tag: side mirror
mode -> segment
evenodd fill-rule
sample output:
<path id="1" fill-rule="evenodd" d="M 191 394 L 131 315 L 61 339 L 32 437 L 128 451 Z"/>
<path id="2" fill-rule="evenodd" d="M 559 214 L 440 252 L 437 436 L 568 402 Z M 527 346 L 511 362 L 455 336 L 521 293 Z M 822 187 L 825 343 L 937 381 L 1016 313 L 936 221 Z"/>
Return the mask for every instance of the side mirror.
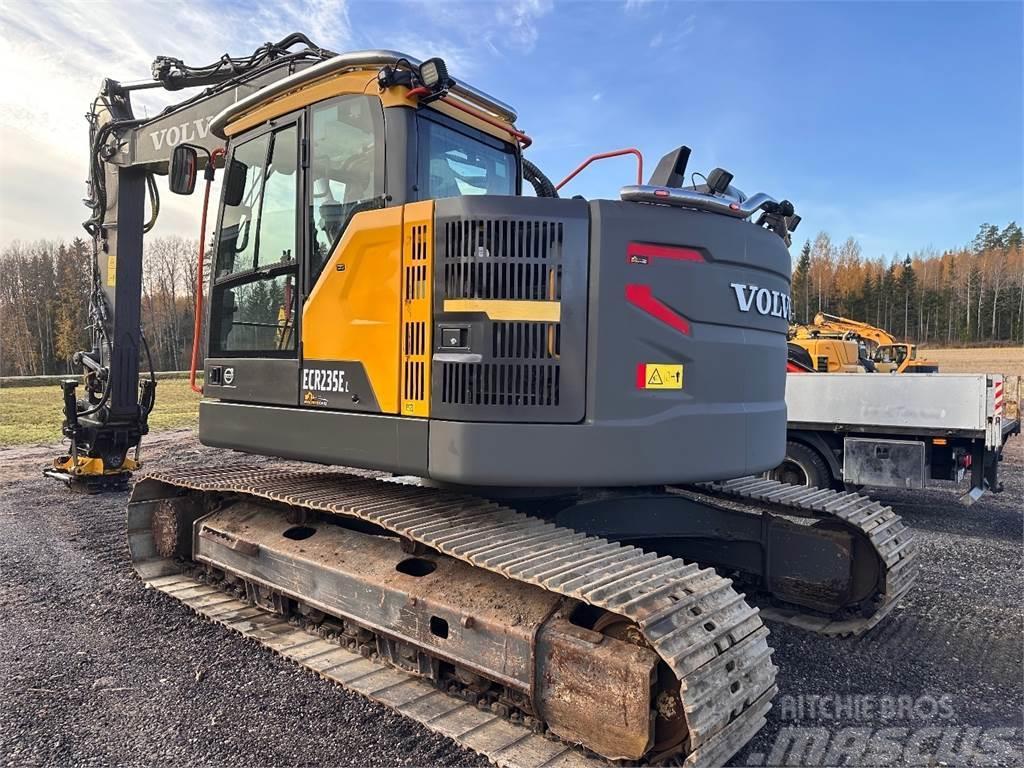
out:
<path id="1" fill-rule="evenodd" d="M 172 156 L 169 177 L 169 189 L 176 194 L 189 195 L 194 191 L 197 176 L 198 156 L 195 148 L 183 144 L 175 147 Z"/>
<path id="2" fill-rule="evenodd" d="M 224 180 L 224 204 L 229 207 L 234 207 L 240 205 L 243 199 L 248 168 L 246 164 L 233 158 L 228 164 Z"/>

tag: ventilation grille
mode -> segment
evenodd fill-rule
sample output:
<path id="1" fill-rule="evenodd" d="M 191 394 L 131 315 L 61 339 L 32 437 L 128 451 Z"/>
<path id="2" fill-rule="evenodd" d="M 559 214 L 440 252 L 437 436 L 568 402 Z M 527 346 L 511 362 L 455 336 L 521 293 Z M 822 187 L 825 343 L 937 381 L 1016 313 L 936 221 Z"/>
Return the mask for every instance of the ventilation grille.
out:
<path id="1" fill-rule="evenodd" d="M 589 209 L 583 202 L 484 196 L 435 201 L 431 262 L 433 322 L 428 334 L 447 328 L 459 328 L 465 335 L 465 346 L 447 347 L 428 338 L 432 357 L 429 371 L 432 418 L 465 422 L 570 423 L 581 421 L 585 407 L 587 277 L 589 262 Z"/>
<path id="2" fill-rule="evenodd" d="M 554 407 L 559 405 L 559 382 L 561 373 L 558 364 L 444 363 L 442 367 L 441 395 L 443 403 L 452 405 Z"/>
<path id="3" fill-rule="evenodd" d="M 427 384 L 429 373 L 429 342 L 428 338 L 430 306 L 429 271 L 430 267 L 428 226 L 424 224 L 413 224 L 407 227 L 408 246 L 403 259 L 402 308 L 402 414 L 424 416 L 429 414 Z"/>
<path id="4" fill-rule="evenodd" d="M 405 322 L 404 327 L 403 352 L 404 364 L 403 399 L 409 401 L 424 401 L 426 397 L 426 387 L 425 383 L 426 371 L 426 339 L 427 323 L 421 321 L 417 322 Z"/>
<path id="5" fill-rule="evenodd" d="M 492 343 L 491 356 L 496 359 L 557 359 L 560 355 L 561 329 L 559 323 L 539 322 L 494 322 L 492 326 Z"/>
<path id="6" fill-rule="evenodd" d="M 445 222 L 445 254 L 443 268 L 444 298 L 454 299 L 560 300 L 562 289 L 562 262 L 565 231 L 561 222 L 509 220 L 469 219 Z"/>

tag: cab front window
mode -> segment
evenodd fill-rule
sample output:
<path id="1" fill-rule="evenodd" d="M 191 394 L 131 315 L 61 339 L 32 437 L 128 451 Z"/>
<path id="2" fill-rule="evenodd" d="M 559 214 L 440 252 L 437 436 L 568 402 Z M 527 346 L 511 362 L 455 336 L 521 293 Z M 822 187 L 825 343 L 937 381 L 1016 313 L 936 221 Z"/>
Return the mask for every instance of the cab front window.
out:
<path id="1" fill-rule="evenodd" d="M 419 156 L 418 185 L 421 197 L 435 199 L 471 195 L 515 195 L 517 191 L 517 159 L 511 145 L 467 126 L 443 118 L 440 114 L 432 116 L 421 115 L 419 121 Z"/>

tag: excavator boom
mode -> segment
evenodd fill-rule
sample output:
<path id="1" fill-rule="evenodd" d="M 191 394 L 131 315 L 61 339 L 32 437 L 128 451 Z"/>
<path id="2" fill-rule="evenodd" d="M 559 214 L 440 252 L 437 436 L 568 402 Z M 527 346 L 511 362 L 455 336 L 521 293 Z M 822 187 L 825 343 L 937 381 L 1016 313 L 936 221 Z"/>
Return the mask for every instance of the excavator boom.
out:
<path id="1" fill-rule="evenodd" d="M 140 359 L 149 360 L 148 347 L 141 326 L 141 295 L 143 236 L 155 226 L 160 209 L 156 176 L 167 173 L 175 147 L 187 143 L 210 152 L 224 143 L 208 130 L 215 115 L 245 95 L 334 54 L 314 46 L 303 34 L 292 34 L 276 44 L 268 43 L 244 59 L 226 56 L 206 67 L 190 67 L 177 59 L 162 56 L 153 61 L 153 80 L 124 84 L 106 78 L 88 113 L 90 155 L 87 205 L 91 214 L 84 224 L 94 243 L 89 310 L 92 346 L 73 357 L 84 373 L 84 397 L 79 389 L 81 379 L 67 379 L 62 385 L 65 417 L 62 432 L 72 445 L 69 455 L 58 457 L 45 473 L 86 491 L 123 487 L 139 464 L 139 444 L 148 430 L 148 416 L 155 403 L 156 380 L 150 363 L 148 379 L 139 380 Z M 159 87 L 169 91 L 206 86 L 204 90 L 171 106 L 152 118 L 136 118 L 131 103 L 131 92 Z"/>
<path id="2" fill-rule="evenodd" d="M 872 343 L 876 346 L 883 345 L 890 345 L 896 343 L 897 339 L 884 330 L 866 323 L 835 315 L 820 312 L 815 315 L 813 326 L 826 331 L 839 332 L 851 332 Z"/>

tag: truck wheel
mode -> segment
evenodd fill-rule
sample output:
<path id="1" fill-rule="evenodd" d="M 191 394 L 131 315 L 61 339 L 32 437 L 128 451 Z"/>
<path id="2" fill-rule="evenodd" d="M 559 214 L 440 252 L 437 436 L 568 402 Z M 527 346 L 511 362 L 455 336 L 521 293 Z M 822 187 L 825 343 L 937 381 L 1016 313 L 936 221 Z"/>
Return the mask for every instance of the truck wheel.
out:
<path id="1" fill-rule="evenodd" d="M 766 475 L 771 479 L 790 484 L 814 486 L 825 489 L 832 488 L 832 477 L 827 465 L 818 452 L 802 443 L 787 440 L 785 458 L 781 464 Z"/>

